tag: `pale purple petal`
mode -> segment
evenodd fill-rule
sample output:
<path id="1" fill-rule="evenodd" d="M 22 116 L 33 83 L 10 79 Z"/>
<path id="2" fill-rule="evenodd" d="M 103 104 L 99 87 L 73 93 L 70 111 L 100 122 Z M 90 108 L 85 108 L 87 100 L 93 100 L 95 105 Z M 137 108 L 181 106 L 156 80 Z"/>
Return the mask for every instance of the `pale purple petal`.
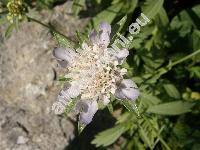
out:
<path id="1" fill-rule="evenodd" d="M 88 112 L 89 107 L 87 103 L 83 101 L 79 101 L 76 105 L 76 108 L 77 112 L 86 112 L 84 113 Z"/>
<path id="2" fill-rule="evenodd" d="M 68 101 L 72 98 L 74 98 L 78 96 L 79 94 L 80 96 L 80 89 L 76 86 L 68 86 L 70 87 L 65 87 L 65 88 L 61 90 L 58 96 L 58 99 L 62 99 L 63 98 L 67 101 Z"/>
<path id="3" fill-rule="evenodd" d="M 134 80 L 128 79 L 124 79 L 123 81 L 122 79 L 121 85 L 126 87 L 127 88 L 137 88 L 137 85 L 132 81 Z"/>
<path id="4" fill-rule="evenodd" d="M 67 90 L 63 89 L 64 90 L 61 90 L 58 96 L 58 98 L 59 98 L 63 97 L 64 99 L 69 100 L 70 99 L 70 95 L 68 94 Z"/>
<path id="5" fill-rule="evenodd" d="M 108 33 L 104 32 L 101 32 L 100 35 L 100 39 L 99 44 L 104 46 L 107 47 L 108 46 L 110 42 L 110 38 Z"/>
<path id="6" fill-rule="evenodd" d="M 90 41 L 94 44 L 98 44 L 99 42 L 99 37 L 98 33 L 94 30 L 92 31 L 91 31 L 89 35 Z"/>
<path id="7" fill-rule="evenodd" d="M 72 50 L 68 48 L 67 49 L 63 48 L 55 48 L 53 51 L 54 58 L 55 56 L 59 64 L 63 67 L 69 66 L 68 65 L 73 59 L 75 55 L 75 52 Z"/>
<path id="8" fill-rule="evenodd" d="M 129 54 L 129 51 L 127 49 L 123 49 L 119 51 L 115 56 L 117 59 L 120 65 L 121 64 L 122 64 L 125 59 Z"/>
<path id="9" fill-rule="evenodd" d="M 122 80 L 122 81 L 118 87 L 118 88 L 115 92 L 115 96 L 120 99 L 128 99 L 133 100 L 137 99 L 139 95 L 139 91 L 136 84 L 130 79 L 126 79 Z"/>
<path id="10" fill-rule="evenodd" d="M 139 90 L 138 89 L 130 88 L 128 89 L 122 89 L 122 92 L 127 99 L 134 100 L 138 98 L 139 94 Z"/>
<path id="11" fill-rule="evenodd" d="M 67 91 L 70 97 L 73 98 L 78 97 L 76 96 L 80 95 L 80 90 L 78 86 L 73 86 L 69 87 Z"/>
<path id="12" fill-rule="evenodd" d="M 127 49 L 123 49 L 119 51 L 116 55 L 117 58 L 122 59 L 126 58 L 129 54 L 129 51 Z"/>
<path id="13" fill-rule="evenodd" d="M 65 68 L 69 66 L 69 62 L 68 62 L 64 60 L 57 60 L 57 61 L 61 67 Z"/>
<path id="14" fill-rule="evenodd" d="M 72 54 L 72 50 L 70 49 L 60 48 L 56 48 L 53 50 L 53 54 L 57 59 L 61 60 L 65 60 L 69 61 L 73 56 Z"/>
<path id="15" fill-rule="evenodd" d="M 124 94 L 122 93 L 121 89 L 118 89 L 116 90 L 114 95 L 119 99 L 125 99 L 126 98 Z"/>
<path id="16" fill-rule="evenodd" d="M 88 110 L 87 112 L 81 112 L 80 115 L 80 119 L 79 119 L 81 123 L 85 125 L 89 124 L 92 120 L 94 116 L 94 115 L 97 111 L 98 110 L 98 106 L 97 101 L 92 101 L 88 102 L 88 107 L 89 105 Z"/>
<path id="17" fill-rule="evenodd" d="M 101 22 L 103 23 L 100 23 L 99 28 L 99 30 L 107 33 L 110 35 L 111 31 L 111 25 L 105 22 Z"/>

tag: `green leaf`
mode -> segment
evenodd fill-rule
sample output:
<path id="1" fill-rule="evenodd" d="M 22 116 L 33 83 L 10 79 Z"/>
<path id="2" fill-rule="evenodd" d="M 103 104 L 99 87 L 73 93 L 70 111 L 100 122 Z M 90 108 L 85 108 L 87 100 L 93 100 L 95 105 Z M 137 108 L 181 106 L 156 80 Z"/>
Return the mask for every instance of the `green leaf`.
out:
<path id="1" fill-rule="evenodd" d="M 167 27 L 168 23 L 169 25 L 169 20 L 166 12 L 164 8 L 162 6 L 158 14 L 156 19 L 155 20 L 157 25 L 161 27 Z"/>
<path id="2" fill-rule="evenodd" d="M 173 98 L 178 99 L 181 97 L 179 92 L 176 87 L 172 84 L 164 84 L 163 86 L 168 95 Z"/>
<path id="3" fill-rule="evenodd" d="M 158 13 L 162 7 L 164 2 L 164 0 L 146 0 L 144 4 L 144 6 L 142 6 L 142 10 L 143 14 L 145 14 L 149 19 L 153 19 Z"/>
<path id="4" fill-rule="evenodd" d="M 60 76 L 58 79 L 58 81 L 65 81 L 63 82 L 67 81 L 70 81 L 72 79 L 68 78 L 63 77 L 65 76 Z"/>
<path id="5" fill-rule="evenodd" d="M 82 33 L 78 31 L 76 31 L 76 35 L 79 43 L 80 48 L 82 44 L 84 42 L 87 37 L 87 36 Z"/>
<path id="6" fill-rule="evenodd" d="M 200 66 L 196 66 L 192 67 L 188 68 L 188 69 L 190 73 L 190 77 L 193 78 L 191 77 L 200 79 Z"/>
<path id="7" fill-rule="evenodd" d="M 10 37 L 11 34 L 15 26 L 15 24 L 10 24 L 6 30 L 5 35 L 6 38 Z"/>
<path id="8" fill-rule="evenodd" d="M 193 31 L 191 39 L 192 43 L 193 50 L 197 50 L 200 49 L 200 31 L 196 29 L 193 30 L 195 31 Z"/>
<path id="9" fill-rule="evenodd" d="M 92 142 L 93 145 L 94 143 L 97 147 L 102 146 L 107 146 L 115 142 L 121 135 L 122 134 L 127 130 L 124 126 L 120 125 L 118 125 L 110 129 L 108 129 L 104 131 L 99 133 Z"/>
<path id="10" fill-rule="evenodd" d="M 127 15 L 125 15 L 122 19 L 113 26 L 112 28 L 111 37 L 113 42 L 114 40 L 115 39 L 117 35 L 115 35 L 121 31 L 123 27 L 126 22 L 127 18 Z"/>
<path id="11" fill-rule="evenodd" d="M 191 110 L 191 108 L 195 105 L 192 103 L 180 101 L 175 101 L 173 102 L 165 103 L 149 107 L 147 111 L 147 112 L 152 113 L 164 115 L 178 115 L 192 111 Z"/>
<path id="12" fill-rule="evenodd" d="M 139 117 L 140 115 L 137 105 L 136 107 L 136 105 L 135 101 L 129 100 L 122 100 L 122 103 L 126 109 L 132 112 L 135 112 Z"/>
<path id="13" fill-rule="evenodd" d="M 110 113 L 113 113 L 113 107 L 111 103 L 110 102 L 107 106 L 108 109 Z"/>
<path id="14" fill-rule="evenodd" d="M 80 96 L 77 97 L 70 100 L 70 101 L 65 108 L 64 115 L 68 116 L 68 114 L 72 112 L 74 109 L 77 103 L 80 98 Z"/>
<path id="15" fill-rule="evenodd" d="M 162 101 L 157 97 L 152 95 L 144 92 L 143 91 L 140 95 L 141 100 L 144 105 L 150 106 L 155 105 L 160 103 Z"/>
<path id="16" fill-rule="evenodd" d="M 63 36 L 55 32 L 53 32 L 54 39 L 57 41 L 59 46 L 62 47 L 66 48 L 67 46 L 69 48 L 73 48 L 74 43 L 73 43 L 67 39 Z"/>
<path id="17" fill-rule="evenodd" d="M 135 9 L 137 5 L 138 1 L 139 0 L 127 0 L 129 1 L 126 0 L 122 2 L 124 2 L 122 9 L 122 13 L 126 14 L 133 13 L 133 12 Z"/>
<path id="18" fill-rule="evenodd" d="M 115 17 L 117 16 L 123 5 L 123 3 L 118 3 L 113 5 L 112 5 L 98 14 L 94 17 L 92 19 L 89 25 L 91 27 L 95 28 L 103 21 L 104 21 L 111 24 Z"/>
<path id="19" fill-rule="evenodd" d="M 144 142 L 145 143 L 150 147 L 151 147 L 151 143 L 150 139 L 149 139 L 147 134 L 149 133 L 147 131 L 146 133 L 142 127 L 141 126 L 139 132 L 141 137 Z"/>
<path id="20" fill-rule="evenodd" d="M 83 123 L 78 122 L 78 134 L 81 134 L 84 129 L 86 126 L 87 125 L 81 124 Z"/>
<path id="21" fill-rule="evenodd" d="M 138 121 L 139 123 L 139 133 L 142 140 L 150 149 L 154 149 L 152 147 L 159 135 L 159 129 L 158 122 L 156 117 L 152 118 L 143 116 L 143 118 L 142 118 Z"/>
<path id="22" fill-rule="evenodd" d="M 84 6 L 85 2 L 85 0 L 74 0 L 72 7 L 72 12 L 73 10 L 74 15 L 78 15 L 80 11 L 81 11 Z"/>

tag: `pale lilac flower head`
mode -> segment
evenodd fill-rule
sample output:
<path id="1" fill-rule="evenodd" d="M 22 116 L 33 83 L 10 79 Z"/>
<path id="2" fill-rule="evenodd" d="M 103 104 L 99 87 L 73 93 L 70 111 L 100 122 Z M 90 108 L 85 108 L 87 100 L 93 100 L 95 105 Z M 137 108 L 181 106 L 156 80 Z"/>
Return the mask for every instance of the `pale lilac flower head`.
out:
<path id="1" fill-rule="evenodd" d="M 71 49 L 67 48 L 58 48 L 54 49 L 53 54 L 59 63 L 62 67 L 66 68 L 66 72 L 65 77 L 70 79 L 69 86 L 61 91 L 58 97 L 58 101 L 65 101 L 66 105 L 77 97 L 81 98 L 77 102 L 75 108 L 75 112 L 79 113 L 79 121 L 85 125 L 89 124 L 94 116 L 98 109 L 98 103 L 106 105 L 110 102 L 110 96 L 111 94 L 116 96 L 116 98 L 121 99 L 135 100 L 139 95 L 139 91 L 135 83 L 130 79 L 123 79 L 126 73 L 126 69 L 121 67 L 121 65 L 129 54 L 128 50 L 124 48 L 119 51 L 115 51 L 111 54 L 108 49 L 108 46 L 110 42 L 111 26 L 104 22 L 99 25 L 99 30 L 97 31 L 93 30 L 89 35 L 90 43 L 83 42 L 81 49 L 77 52 Z"/>

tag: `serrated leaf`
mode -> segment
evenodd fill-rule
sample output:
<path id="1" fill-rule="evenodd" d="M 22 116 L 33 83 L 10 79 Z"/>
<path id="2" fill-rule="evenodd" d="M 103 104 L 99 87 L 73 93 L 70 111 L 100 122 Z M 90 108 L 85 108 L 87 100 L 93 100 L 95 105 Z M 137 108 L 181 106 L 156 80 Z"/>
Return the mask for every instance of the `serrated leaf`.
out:
<path id="1" fill-rule="evenodd" d="M 149 107 L 147 110 L 147 112 L 152 113 L 164 115 L 179 115 L 185 113 L 190 112 L 192 107 L 195 105 L 192 103 L 180 101 L 173 101 L 175 102 L 170 102 L 157 105 Z"/>
<path id="2" fill-rule="evenodd" d="M 136 101 L 128 100 L 122 100 L 122 103 L 126 109 L 132 112 L 135 112 L 139 117 L 140 115 L 140 114 L 137 106 L 135 102 Z"/>
<path id="3" fill-rule="evenodd" d="M 97 147 L 102 146 L 107 146 L 115 142 L 121 135 L 122 134 L 127 130 L 124 126 L 120 125 L 118 125 L 110 129 L 104 130 L 106 131 L 100 132 L 97 136 L 96 134 L 94 141 L 93 139 L 92 144 L 95 144 Z"/>
<path id="4" fill-rule="evenodd" d="M 151 147 L 151 141 L 149 139 L 147 134 L 141 126 L 139 132 L 141 137 L 146 144 L 150 147 Z"/>
<path id="5" fill-rule="evenodd" d="M 181 97 L 179 92 L 176 87 L 172 84 L 164 84 L 163 86 L 168 95 L 173 98 L 178 99 Z"/>

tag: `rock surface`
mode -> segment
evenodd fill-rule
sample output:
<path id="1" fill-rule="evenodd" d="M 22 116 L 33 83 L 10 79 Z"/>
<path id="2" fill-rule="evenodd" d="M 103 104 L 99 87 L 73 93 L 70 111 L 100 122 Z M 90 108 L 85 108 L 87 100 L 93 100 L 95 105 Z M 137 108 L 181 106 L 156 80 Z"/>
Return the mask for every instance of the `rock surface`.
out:
<path id="1" fill-rule="evenodd" d="M 24 22 L 18 32 L 14 31 L 9 39 L 4 39 L 0 40 L 0 150 L 60 150 L 64 149 L 70 140 L 74 138 L 74 126 L 70 121 L 63 117 L 57 116 L 52 112 L 50 111 L 52 104 L 56 101 L 56 97 L 61 87 L 55 79 L 57 70 L 57 64 L 52 55 L 52 50 L 56 45 L 47 29 L 38 24 L 31 22 Z M 68 11 L 72 3 L 68 2 L 63 5 L 55 7 L 53 14 L 51 16 L 49 12 L 41 12 L 41 19 L 47 22 L 50 20 L 54 25 L 58 26 L 58 30 L 62 28 L 62 33 L 64 33 L 68 36 L 73 38 L 74 31 L 81 29 L 87 21 L 86 19 L 78 20 L 71 16 Z M 6 27 L 0 27 L 0 37 L 3 37 L 3 33 Z"/>

